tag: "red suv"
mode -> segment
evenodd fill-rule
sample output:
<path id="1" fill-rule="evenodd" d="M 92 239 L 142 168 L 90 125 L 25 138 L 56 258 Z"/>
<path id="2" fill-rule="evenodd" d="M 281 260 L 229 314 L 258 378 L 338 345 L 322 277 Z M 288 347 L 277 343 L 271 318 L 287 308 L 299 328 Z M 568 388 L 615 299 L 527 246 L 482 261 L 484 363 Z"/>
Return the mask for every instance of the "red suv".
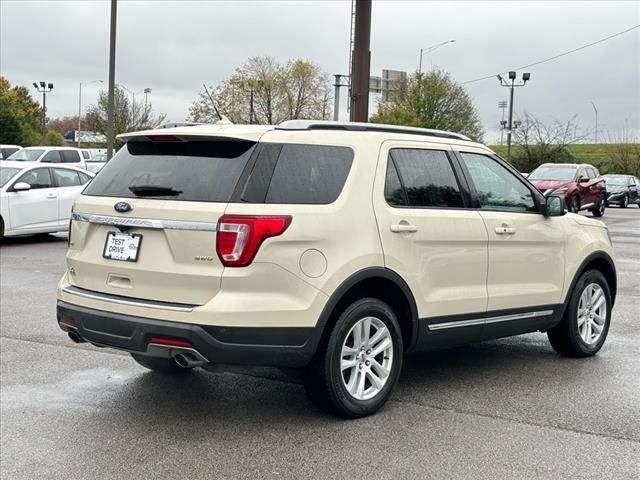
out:
<path id="1" fill-rule="evenodd" d="M 536 168 L 528 177 L 532 184 L 546 196 L 552 195 L 563 196 L 570 211 L 576 213 L 582 210 L 590 210 L 595 217 L 601 217 L 604 213 L 606 205 L 606 187 L 603 179 L 596 168 L 588 164 L 561 164 L 545 163 Z"/>

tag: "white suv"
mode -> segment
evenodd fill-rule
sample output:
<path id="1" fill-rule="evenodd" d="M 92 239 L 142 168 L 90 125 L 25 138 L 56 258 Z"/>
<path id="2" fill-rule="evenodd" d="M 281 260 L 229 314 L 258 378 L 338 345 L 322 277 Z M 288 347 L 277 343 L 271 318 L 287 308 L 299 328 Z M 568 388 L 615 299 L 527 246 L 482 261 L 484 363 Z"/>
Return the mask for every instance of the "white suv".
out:
<path id="1" fill-rule="evenodd" d="M 603 346 L 608 330 L 617 287 L 612 246 L 604 223 L 567 212 L 560 197 L 544 198 L 524 177 L 484 146 L 455 133 L 379 125 L 290 120 L 278 126 L 198 125 L 131 133 L 118 137 L 127 143 L 93 181 L 75 203 L 67 259 L 68 269 L 59 285 L 57 311 L 59 325 L 73 341 L 126 350 L 144 367 L 164 373 L 183 373 L 194 367 L 217 363 L 302 367 L 305 389 L 316 404 L 340 416 L 357 417 L 373 413 L 386 402 L 398 378 L 404 354 L 536 331 L 547 331 L 552 345 L 563 356 L 592 356 Z"/>
<path id="2" fill-rule="evenodd" d="M 40 146 L 23 148 L 10 155 L 6 160 L 19 161 L 27 161 L 60 164 L 68 164 L 86 170 L 86 159 L 91 157 L 87 150 L 81 150 L 74 147 Z"/>

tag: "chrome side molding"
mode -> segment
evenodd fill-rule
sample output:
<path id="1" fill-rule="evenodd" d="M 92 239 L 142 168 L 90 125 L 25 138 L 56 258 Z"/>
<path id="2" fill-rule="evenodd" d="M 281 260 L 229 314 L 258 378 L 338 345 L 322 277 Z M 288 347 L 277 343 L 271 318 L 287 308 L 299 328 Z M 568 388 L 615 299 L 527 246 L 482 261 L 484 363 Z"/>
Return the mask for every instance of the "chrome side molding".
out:
<path id="1" fill-rule="evenodd" d="M 541 311 L 537 311 L 515 314 L 492 317 L 488 317 L 450 322 L 446 322 L 428 325 L 429 330 L 439 330 L 444 329 L 479 325 L 503 322 L 508 321 L 526 319 L 552 315 L 555 310 L 545 310 Z"/>

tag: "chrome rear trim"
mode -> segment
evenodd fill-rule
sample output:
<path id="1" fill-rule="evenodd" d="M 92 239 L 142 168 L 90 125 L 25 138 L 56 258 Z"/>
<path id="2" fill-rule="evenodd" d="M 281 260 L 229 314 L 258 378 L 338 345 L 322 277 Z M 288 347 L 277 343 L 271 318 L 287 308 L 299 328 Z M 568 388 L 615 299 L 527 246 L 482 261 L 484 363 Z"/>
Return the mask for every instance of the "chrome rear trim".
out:
<path id="1" fill-rule="evenodd" d="M 140 299 L 131 299 L 127 297 L 105 294 L 82 289 L 71 286 L 62 288 L 62 291 L 67 294 L 89 299 L 122 305 L 179 312 L 189 312 L 193 311 L 194 305 L 181 304 L 158 302 Z"/>
<path id="2" fill-rule="evenodd" d="M 82 222 L 86 222 L 94 224 L 128 227 L 154 229 L 190 230 L 195 231 L 209 231 L 213 232 L 217 231 L 217 222 L 201 222 L 173 220 L 150 219 L 127 217 L 99 215 L 75 212 L 71 216 L 72 220 Z"/>

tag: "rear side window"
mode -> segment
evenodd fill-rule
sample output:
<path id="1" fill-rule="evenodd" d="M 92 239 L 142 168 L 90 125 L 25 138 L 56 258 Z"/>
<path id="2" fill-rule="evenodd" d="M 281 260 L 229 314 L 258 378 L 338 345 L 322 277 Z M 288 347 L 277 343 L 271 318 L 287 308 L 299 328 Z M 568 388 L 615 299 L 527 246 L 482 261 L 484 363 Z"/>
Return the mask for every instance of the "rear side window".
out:
<path id="1" fill-rule="evenodd" d="M 452 167 L 448 157 L 444 151 L 415 149 L 392 149 L 389 154 L 385 187 L 385 196 L 388 203 L 393 206 L 452 208 L 464 207 L 462 195 Z"/>
<path id="2" fill-rule="evenodd" d="M 342 191 L 352 165 L 353 151 L 347 147 L 316 145 L 261 143 L 254 167 L 242 193 L 241 200 L 245 202 L 279 204 L 329 204 L 335 201 Z"/>
<path id="3" fill-rule="evenodd" d="M 82 151 L 82 155 L 85 160 L 91 159 L 90 158 L 89 152 L 85 151 Z"/>
<path id="4" fill-rule="evenodd" d="M 133 141 L 126 144 L 118 152 L 104 167 L 84 191 L 84 195 L 130 198 L 140 197 L 173 200 L 208 202 L 228 202 L 242 172 L 253 150 L 255 143 L 244 141 L 194 141 L 170 143 L 158 142 L 139 142 Z"/>
<path id="5" fill-rule="evenodd" d="M 62 156 L 64 164 L 65 163 L 76 163 L 80 162 L 80 156 L 78 151 L 72 150 L 64 150 L 60 152 Z"/>
<path id="6" fill-rule="evenodd" d="M 73 170 L 56 168 L 54 169 L 54 173 L 56 180 L 57 185 L 60 187 L 78 186 L 81 185 L 80 178 L 78 172 Z"/>
<path id="7" fill-rule="evenodd" d="M 48 152 L 47 152 L 42 159 L 41 162 L 46 163 L 62 163 L 62 159 L 61 152 L 57 150 L 53 150 Z"/>

